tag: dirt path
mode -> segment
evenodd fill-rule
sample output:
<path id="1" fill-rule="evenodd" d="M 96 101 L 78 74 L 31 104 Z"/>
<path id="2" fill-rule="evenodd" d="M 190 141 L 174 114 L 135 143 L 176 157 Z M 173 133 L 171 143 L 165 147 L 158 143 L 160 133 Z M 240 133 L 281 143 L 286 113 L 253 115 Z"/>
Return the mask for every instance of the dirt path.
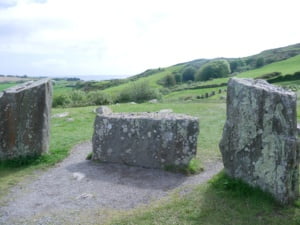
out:
<path id="1" fill-rule="evenodd" d="M 223 168 L 221 163 L 212 163 L 205 166 L 206 170 L 202 173 L 198 175 L 188 177 L 180 174 L 176 174 L 154 169 L 148 169 L 112 164 L 102 164 L 86 160 L 85 159 L 89 152 L 91 152 L 91 143 L 87 142 L 76 146 L 72 151 L 71 155 L 55 167 L 48 170 L 42 173 L 33 181 L 26 185 L 20 184 L 13 188 L 5 200 L 4 206 L 0 205 L 0 224 L 63 224 L 78 224 L 83 213 L 99 212 L 100 209 L 131 209 L 143 204 L 147 204 L 154 200 L 157 200 L 165 196 L 173 190 L 180 187 L 185 187 L 185 190 L 189 190 L 193 185 L 205 182 Z"/>

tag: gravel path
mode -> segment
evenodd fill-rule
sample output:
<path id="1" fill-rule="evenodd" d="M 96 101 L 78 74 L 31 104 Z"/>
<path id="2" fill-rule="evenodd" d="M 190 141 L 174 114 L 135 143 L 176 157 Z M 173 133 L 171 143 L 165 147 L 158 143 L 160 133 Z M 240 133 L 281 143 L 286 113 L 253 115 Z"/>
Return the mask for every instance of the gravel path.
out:
<path id="1" fill-rule="evenodd" d="M 222 169 L 222 164 L 216 162 L 205 165 L 205 171 L 198 175 L 190 176 L 186 176 L 153 169 L 148 169 L 112 164 L 103 164 L 85 160 L 92 147 L 90 142 L 86 142 L 78 145 L 73 150 L 69 157 L 55 167 L 39 174 L 31 183 L 18 185 L 12 189 L 10 194 L 4 199 L 5 203 L 0 205 L 0 224 L 61 224 L 63 219 L 65 224 L 79 224 L 80 218 L 75 219 L 81 215 L 83 211 L 87 212 L 95 212 L 100 209 L 131 209 L 141 205 L 146 204 L 159 199 L 165 196 L 173 190 L 177 188 L 183 188 L 183 192 L 187 192 L 194 185 L 205 182 Z M 64 218 L 60 217 L 63 213 Z"/>

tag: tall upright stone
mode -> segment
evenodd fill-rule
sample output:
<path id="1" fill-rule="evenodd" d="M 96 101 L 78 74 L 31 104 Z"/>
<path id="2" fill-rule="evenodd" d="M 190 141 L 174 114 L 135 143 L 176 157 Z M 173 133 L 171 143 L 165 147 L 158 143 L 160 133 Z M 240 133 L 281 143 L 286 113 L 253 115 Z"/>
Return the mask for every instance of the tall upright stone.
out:
<path id="1" fill-rule="evenodd" d="M 252 186 L 258 186 L 263 190 L 271 193 L 277 200 L 283 204 L 291 202 L 298 196 L 299 188 L 298 182 L 299 178 L 299 151 L 297 145 L 296 96 L 293 92 L 287 91 L 279 87 L 271 85 L 263 80 L 243 79 L 231 78 L 228 84 L 227 103 L 227 119 L 224 127 L 223 134 L 220 144 L 220 148 L 226 173 L 232 177 L 241 179 Z"/>
<path id="2" fill-rule="evenodd" d="M 48 78 L 34 82 L 31 81 L 8 89 L 0 93 L 0 160 L 7 160 L 21 157 L 36 156 L 48 151 L 49 145 L 49 136 L 50 114 L 52 99 L 52 83 Z"/>

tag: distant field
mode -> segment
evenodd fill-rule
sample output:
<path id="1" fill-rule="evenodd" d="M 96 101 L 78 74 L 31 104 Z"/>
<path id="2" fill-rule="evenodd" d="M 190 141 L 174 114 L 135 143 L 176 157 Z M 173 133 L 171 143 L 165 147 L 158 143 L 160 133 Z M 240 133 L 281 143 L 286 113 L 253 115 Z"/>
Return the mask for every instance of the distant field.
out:
<path id="1" fill-rule="evenodd" d="M 0 83 L 7 82 L 14 82 L 22 80 L 24 81 L 29 80 L 29 78 L 25 78 L 15 77 L 0 77 Z"/>
<path id="2" fill-rule="evenodd" d="M 174 66 L 166 68 L 162 71 L 147 77 L 144 77 L 137 80 L 141 82 L 145 82 L 149 83 L 150 86 L 154 88 L 162 88 L 162 86 L 156 83 L 158 81 L 167 75 L 173 73 L 171 72 L 179 70 L 184 66 L 180 65 L 176 65 L 178 66 Z M 130 87 L 130 84 L 131 82 L 123 84 L 121 84 L 121 85 L 106 89 L 103 91 L 109 94 L 113 94 L 118 93 L 124 89 Z"/>
<path id="3" fill-rule="evenodd" d="M 192 89 L 180 91 L 172 92 L 169 94 L 164 96 L 163 100 L 166 101 L 178 101 L 189 100 L 193 99 L 193 100 L 197 99 L 201 96 L 205 95 L 207 93 L 209 94 L 213 92 L 220 98 L 220 96 L 225 95 L 226 97 L 226 93 L 224 93 L 224 90 L 226 90 L 226 87 L 220 87 L 218 88 L 214 88 L 196 89 Z M 220 90 L 222 90 L 222 94 L 218 94 L 219 89 Z M 208 98 L 211 99 L 212 97 Z"/>
<path id="4" fill-rule="evenodd" d="M 16 85 L 16 83 L 14 82 L 11 82 L 7 83 L 0 83 L 0 91 L 2 91 L 8 88 Z"/>
<path id="5" fill-rule="evenodd" d="M 0 77 L 0 91 L 2 91 L 10 87 L 17 85 L 19 83 L 25 82 L 31 80 L 30 78 L 13 77 Z"/>
<path id="6" fill-rule="evenodd" d="M 237 75 L 237 77 L 248 78 L 254 78 L 262 75 L 265 74 L 273 72 L 280 72 L 284 75 L 288 74 L 292 74 L 295 72 L 300 71 L 300 55 L 293 57 L 286 60 L 280 61 L 275 63 L 269 64 L 261 68 L 249 71 L 244 72 Z"/>
<path id="7" fill-rule="evenodd" d="M 54 96 L 58 95 L 65 94 L 73 90 L 72 84 L 73 86 L 76 82 L 74 81 L 68 81 L 62 80 L 60 81 L 55 81 L 53 85 L 53 92 Z"/>
<path id="8" fill-rule="evenodd" d="M 260 68 L 243 72 L 236 75 L 236 77 L 243 78 L 255 78 L 263 75 L 269 73 L 276 72 L 280 72 L 284 75 L 288 74 L 292 74 L 298 71 L 300 71 L 300 55 L 293 57 L 286 60 L 281 61 L 269 64 Z M 228 78 L 218 78 L 220 79 L 215 79 L 208 81 L 202 83 L 202 85 L 209 85 L 216 84 L 225 83 L 230 79 Z"/>

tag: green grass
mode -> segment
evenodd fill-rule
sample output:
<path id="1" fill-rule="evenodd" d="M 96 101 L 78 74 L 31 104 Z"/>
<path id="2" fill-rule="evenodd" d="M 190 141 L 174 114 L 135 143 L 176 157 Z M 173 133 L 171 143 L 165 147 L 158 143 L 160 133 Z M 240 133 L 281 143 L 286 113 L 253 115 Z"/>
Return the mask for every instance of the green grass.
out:
<path id="1" fill-rule="evenodd" d="M 217 87 L 219 88 L 215 88 L 197 89 L 192 89 L 181 91 L 172 92 L 167 95 L 164 96 L 163 100 L 166 101 L 174 101 L 193 100 L 191 99 L 195 100 L 198 97 L 202 95 L 205 95 L 205 93 L 210 93 L 214 91 L 217 95 L 220 88 L 223 91 L 227 89 L 227 87 Z M 223 95 L 227 96 L 226 95 L 224 92 L 217 96 L 219 97 Z"/>
<path id="2" fill-rule="evenodd" d="M 251 70 L 237 74 L 236 77 L 243 78 L 255 78 L 268 73 L 275 72 L 280 72 L 284 75 L 288 74 L 292 74 L 298 71 L 300 71 L 300 55 L 297 55 L 297 56 L 281 61 L 273 63 L 267 65 L 257 69 Z M 209 81 L 203 82 L 202 85 L 208 85 L 225 83 L 230 79 L 228 78 L 217 78 L 219 79 L 214 79 Z"/>
<path id="3" fill-rule="evenodd" d="M 74 89 L 73 88 L 72 86 L 78 81 L 71 81 L 61 80 L 59 81 L 55 81 L 54 85 L 53 86 L 53 93 L 55 96 L 63 94 L 66 94 Z"/>
<path id="4" fill-rule="evenodd" d="M 67 93 L 73 90 L 73 88 L 71 86 L 75 84 L 77 82 L 72 81 L 68 81 L 63 80 L 59 81 L 56 81 L 54 85 L 53 86 L 54 95 L 66 94 Z M 2 91 L 10 87 L 12 87 L 19 84 L 16 82 L 3 82 L 5 83 L 0 83 L 0 91 Z"/>
<path id="5" fill-rule="evenodd" d="M 246 78 L 254 78 L 268 73 L 275 72 L 280 72 L 284 75 L 288 74 L 292 74 L 295 72 L 300 71 L 300 55 L 293 57 L 286 60 L 280 61 L 275 63 L 269 64 L 261 68 L 249 71 L 244 72 L 237 75 L 237 77 Z"/>
<path id="6" fill-rule="evenodd" d="M 0 83 L 0 91 L 2 91 L 8 88 L 16 85 L 16 82 L 6 82 L 4 83 Z"/>
<path id="7" fill-rule="evenodd" d="M 162 71 L 154 74 L 150 76 L 146 77 L 139 78 L 138 81 L 145 82 L 149 83 L 150 86 L 154 88 L 162 88 L 162 86 L 156 83 L 158 81 L 167 75 L 173 73 L 171 72 L 179 70 L 184 66 L 180 65 L 176 65 L 178 66 L 173 66 L 166 68 Z M 113 87 L 103 90 L 105 92 L 109 94 L 113 95 L 122 91 L 122 90 L 130 87 L 131 82 L 123 84 Z"/>
<path id="8" fill-rule="evenodd" d="M 293 57 L 286 60 L 281 61 L 270 64 L 267 65 L 258 69 L 247 71 L 239 74 L 235 77 L 244 78 L 255 78 L 268 73 L 275 72 L 280 72 L 284 75 L 288 74 L 292 74 L 295 72 L 300 71 L 300 55 Z M 214 91 L 217 93 L 219 89 L 226 89 L 226 87 L 218 87 L 216 88 L 195 89 L 176 91 L 172 92 L 164 96 L 164 100 L 169 101 L 173 101 L 184 100 L 189 98 L 194 99 L 198 96 Z M 220 79 L 209 80 L 211 81 L 202 82 L 199 86 L 218 84 L 225 83 L 230 79 L 228 78 L 218 78 Z M 297 84 L 300 82 L 294 81 L 290 82 L 285 82 L 278 83 L 286 86 L 288 85 Z M 223 94 L 215 96 L 214 95 L 214 99 L 218 98 Z"/>

